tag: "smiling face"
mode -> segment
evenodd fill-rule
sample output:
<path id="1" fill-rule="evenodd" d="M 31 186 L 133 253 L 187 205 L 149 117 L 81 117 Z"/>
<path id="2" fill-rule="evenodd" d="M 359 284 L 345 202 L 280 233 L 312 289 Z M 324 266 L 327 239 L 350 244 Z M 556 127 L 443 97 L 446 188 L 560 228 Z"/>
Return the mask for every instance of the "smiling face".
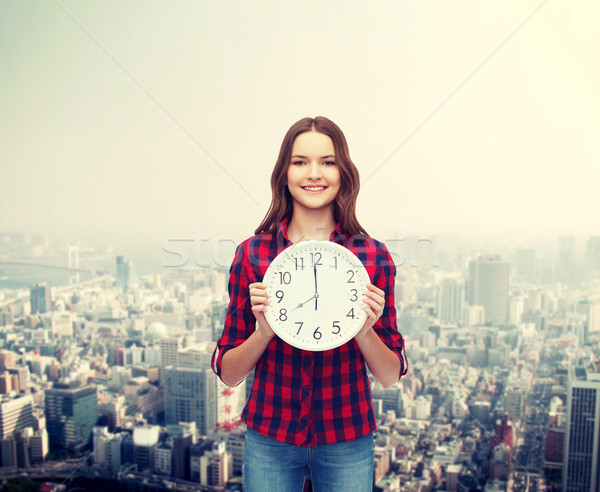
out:
<path id="1" fill-rule="evenodd" d="M 294 204 L 294 208 L 299 207 L 309 210 L 321 210 L 332 207 L 340 188 L 340 172 L 335 160 L 335 153 L 332 139 L 327 135 L 314 131 L 308 131 L 297 136 L 292 147 L 291 158 L 287 172 L 287 185 Z"/>

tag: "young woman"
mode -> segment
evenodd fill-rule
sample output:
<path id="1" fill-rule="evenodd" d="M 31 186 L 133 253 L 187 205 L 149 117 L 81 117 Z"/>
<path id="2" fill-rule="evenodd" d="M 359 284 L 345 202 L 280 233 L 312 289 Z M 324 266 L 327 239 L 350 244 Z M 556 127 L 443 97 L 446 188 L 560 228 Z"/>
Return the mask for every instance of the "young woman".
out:
<path id="1" fill-rule="evenodd" d="M 255 375 L 251 393 L 242 414 L 242 420 L 247 424 L 244 471 L 247 492 L 266 491 L 301 491 L 308 469 L 314 491 L 371 491 L 373 476 L 373 432 L 376 427 L 367 370 L 386 388 L 396 382 L 407 370 L 403 339 L 397 329 L 394 299 L 395 266 L 385 245 L 369 237 L 356 218 L 355 207 L 359 184 L 359 173 L 350 158 L 345 137 L 337 125 L 326 117 L 303 118 L 294 124 L 285 135 L 271 179 L 273 198 L 265 218 L 252 236 L 237 248 L 230 272 L 229 290 L 230 300 L 223 333 L 213 356 L 213 369 L 225 384 L 235 387 L 254 369 Z M 367 320 L 355 338 L 338 348 L 320 352 L 311 352 L 294 348 L 277 337 L 264 317 L 271 304 L 262 280 L 271 261 L 289 245 L 308 239 L 332 240 L 361 255 L 371 281 L 363 299 Z"/>

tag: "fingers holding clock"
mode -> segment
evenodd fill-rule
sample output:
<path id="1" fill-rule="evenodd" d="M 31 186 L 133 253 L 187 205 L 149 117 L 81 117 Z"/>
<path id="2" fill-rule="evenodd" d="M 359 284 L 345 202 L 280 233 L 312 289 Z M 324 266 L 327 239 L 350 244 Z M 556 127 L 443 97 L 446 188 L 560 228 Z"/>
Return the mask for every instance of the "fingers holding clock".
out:
<path id="1" fill-rule="evenodd" d="M 367 316 L 363 326 L 355 338 L 358 340 L 364 338 L 371 330 L 373 326 L 382 315 L 385 305 L 385 294 L 382 290 L 371 284 L 367 283 L 366 285 L 367 289 L 362 299 L 362 309 L 366 312 Z"/>
<path id="2" fill-rule="evenodd" d="M 367 314 L 367 315 L 373 323 L 379 319 L 383 313 L 385 302 L 384 291 L 369 283 L 367 285 L 367 290 L 364 294 L 363 301 L 363 308 Z"/>
<path id="3" fill-rule="evenodd" d="M 268 323 L 265 317 L 265 313 L 269 304 L 269 297 L 266 290 L 266 284 L 258 282 L 260 283 L 254 283 L 249 285 L 249 290 L 251 305 L 251 309 L 257 321 L 259 329 L 258 331 L 269 339 L 274 336 L 274 332 Z"/>
<path id="4" fill-rule="evenodd" d="M 252 310 L 255 315 L 259 312 L 266 312 L 266 308 L 269 304 L 269 297 L 266 290 L 266 284 L 258 282 L 249 285 L 250 303 L 251 301 Z"/>

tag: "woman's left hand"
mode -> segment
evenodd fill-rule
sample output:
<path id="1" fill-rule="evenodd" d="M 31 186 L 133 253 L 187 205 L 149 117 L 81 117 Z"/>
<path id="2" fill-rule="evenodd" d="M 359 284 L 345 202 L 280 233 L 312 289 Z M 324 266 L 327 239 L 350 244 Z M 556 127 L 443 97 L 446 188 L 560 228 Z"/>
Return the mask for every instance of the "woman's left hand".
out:
<path id="1" fill-rule="evenodd" d="M 363 300 L 363 309 L 367 314 L 367 318 L 364 325 L 356 336 L 359 338 L 367 333 L 382 315 L 385 305 L 384 291 L 368 282 L 367 286 L 367 290 L 364 295 Z"/>

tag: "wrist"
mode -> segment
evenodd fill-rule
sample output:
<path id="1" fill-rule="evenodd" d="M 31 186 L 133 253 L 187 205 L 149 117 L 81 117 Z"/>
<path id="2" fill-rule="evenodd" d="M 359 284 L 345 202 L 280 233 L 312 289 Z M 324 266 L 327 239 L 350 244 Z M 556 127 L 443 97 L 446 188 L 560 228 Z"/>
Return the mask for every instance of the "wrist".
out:
<path id="1" fill-rule="evenodd" d="M 375 333 L 371 326 L 367 327 L 363 327 L 355 337 L 356 342 L 360 345 L 358 346 L 364 345 L 362 344 L 368 343 L 369 338 Z"/>
<path id="2" fill-rule="evenodd" d="M 270 329 L 266 329 L 264 328 L 259 325 L 256 329 L 254 333 L 254 334 L 265 346 L 269 344 L 272 339 L 275 335 L 275 333 L 269 328 Z"/>

